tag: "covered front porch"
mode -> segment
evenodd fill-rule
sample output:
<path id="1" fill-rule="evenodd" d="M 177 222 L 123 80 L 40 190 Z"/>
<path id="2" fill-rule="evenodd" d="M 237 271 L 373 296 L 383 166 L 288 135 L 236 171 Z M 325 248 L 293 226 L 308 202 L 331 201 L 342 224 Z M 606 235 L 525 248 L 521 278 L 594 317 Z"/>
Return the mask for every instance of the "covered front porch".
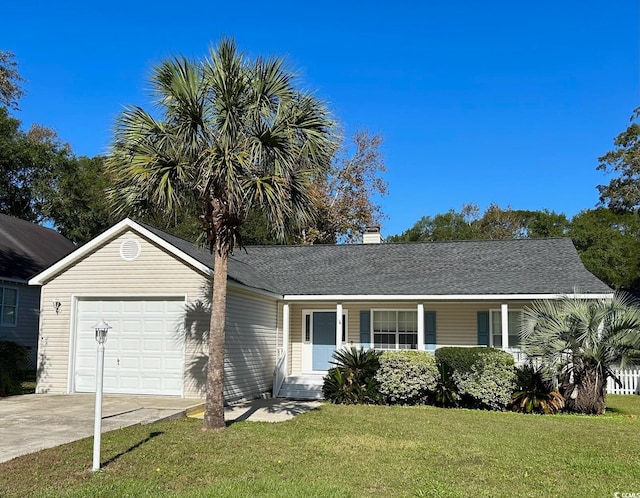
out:
<path id="1" fill-rule="evenodd" d="M 297 399 L 317 399 L 322 397 L 322 379 L 331 365 L 333 351 L 345 347 L 360 347 L 381 350 L 400 350 L 409 349 L 432 352 L 441 347 L 452 346 L 462 347 L 491 346 L 510 352 L 518 363 L 521 359 L 518 345 L 522 310 L 532 299 L 497 297 L 474 296 L 464 299 L 460 297 L 445 299 L 401 299 L 391 296 L 384 299 L 320 299 L 316 298 L 292 298 L 279 303 L 279 326 L 277 360 L 274 376 L 273 396 Z"/>

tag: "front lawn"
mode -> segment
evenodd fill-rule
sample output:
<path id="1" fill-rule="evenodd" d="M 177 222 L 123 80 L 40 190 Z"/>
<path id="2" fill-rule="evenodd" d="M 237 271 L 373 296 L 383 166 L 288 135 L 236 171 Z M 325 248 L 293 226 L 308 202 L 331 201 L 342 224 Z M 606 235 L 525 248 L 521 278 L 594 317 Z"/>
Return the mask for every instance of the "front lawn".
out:
<path id="1" fill-rule="evenodd" d="M 546 416 L 422 407 L 348 406 L 327 405 L 288 422 L 275 424 L 246 422 L 232 424 L 224 433 L 204 433 L 201 420 L 186 419 L 124 429 L 103 435 L 102 461 L 108 463 L 102 471 L 91 474 L 92 442 L 91 438 L 0 464 L 0 496 L 98 496 L 102 497 L 147 496 L 368 496 L 613 496 L 613 492 L 637 492 L 640 472 L 638 463 L 640 396 L 610 396 L 606 399 L 611 412 L 599 417 L 566 415 Z"/>

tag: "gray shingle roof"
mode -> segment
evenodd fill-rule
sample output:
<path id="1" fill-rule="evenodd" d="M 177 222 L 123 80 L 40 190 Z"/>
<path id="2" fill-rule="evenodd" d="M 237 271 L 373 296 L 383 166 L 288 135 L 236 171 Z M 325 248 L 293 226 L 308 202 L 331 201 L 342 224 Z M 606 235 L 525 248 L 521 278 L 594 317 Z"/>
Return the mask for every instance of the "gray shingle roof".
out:
<path id="1" fill-rule="evenodd" d="M 586 293 L 601 293 L 612 292 L 607 286 L 585 269 L 571 240 L 567 238 L 548 239 L 496 240 L 326 246 L 280 246 L 248 247 L 247 252 L 233 255 L 268 277 L 282 294 L 297 295 L 335 294 L 344 295 L 444 295 L 572 293 L 576 290 Z"/>
<path id="2" fill-rule="evenodd" d="M 285 295 L 447 295 L 542 294 L 571 293 L 576 290 L 583 293 L 608 293 L 612 290 L 585 269 L 571 240 L 567 238 L 495 240 L 349 245 L 281 246 L 253 246 L 236 250 L 229 261 L 229 278 L 249 286 Z M 211 268 L 213 259 L 209 251 L 149 226 L 143 226 L 197 260 Z"/>
<path id="3" fill-rule="evenodd" d="M 247 286 L 272 292 L 278 292 L 274 285 L 270 280 L 263 277 L 261 273 L 253 268 L 245 262 L 232 257 L 229 259 L 228 268 L 228 274 L 229 278 Z M 192 243 L 167 233 L 150 225 L 138 222 L 142 226 L 175 247 L 209 268 L 213 270 L 213 254 L 207 249 L 199 247 Z"/>
<path id="4" fill-rule="evenodd" d="M 73 243 L 60 234 L 51 229 L 0 213 L 0 277 L 18 280 L 27 280 L 73 251 L 75 247 Z"/>

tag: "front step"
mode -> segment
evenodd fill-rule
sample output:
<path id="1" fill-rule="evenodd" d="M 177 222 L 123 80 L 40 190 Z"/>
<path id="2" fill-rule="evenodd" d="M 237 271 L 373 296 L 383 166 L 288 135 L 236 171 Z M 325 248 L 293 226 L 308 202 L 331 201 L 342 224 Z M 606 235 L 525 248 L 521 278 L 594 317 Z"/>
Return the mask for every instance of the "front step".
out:
<path id="1" fill-rule="evenodd" d="M 323 399 L 322 387 L 323 385 L 323 375 L 310 374 L 308 375 L 299 375 L 287 377 L 283 383 L 276 397 L 297 400 Z"/>

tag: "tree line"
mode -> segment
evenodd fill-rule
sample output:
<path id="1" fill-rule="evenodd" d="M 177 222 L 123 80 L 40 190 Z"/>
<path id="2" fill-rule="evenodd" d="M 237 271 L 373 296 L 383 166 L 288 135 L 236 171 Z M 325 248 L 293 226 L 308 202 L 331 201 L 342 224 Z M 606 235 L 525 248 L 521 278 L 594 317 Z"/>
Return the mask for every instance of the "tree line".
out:
<path id="1" fill-rule="evenodd" d="M 433 216 L 424 216 L 410 228 L 400 234 L 387 237 L 387 242 L 404 242 L 485 239 L 511 239 L 557 237 L 571 237 L 587 270 L 615 289 L 640 290 L 640 218 L 636 212 L 616 210 L 603 206 L 581 211 L 570 219 L 564 214 L 546 210 L 535 211 L 504 208 L 492 204 L 482 214 L 476 204 L 466 204 L 458 211 L 453 209 Z"/>

